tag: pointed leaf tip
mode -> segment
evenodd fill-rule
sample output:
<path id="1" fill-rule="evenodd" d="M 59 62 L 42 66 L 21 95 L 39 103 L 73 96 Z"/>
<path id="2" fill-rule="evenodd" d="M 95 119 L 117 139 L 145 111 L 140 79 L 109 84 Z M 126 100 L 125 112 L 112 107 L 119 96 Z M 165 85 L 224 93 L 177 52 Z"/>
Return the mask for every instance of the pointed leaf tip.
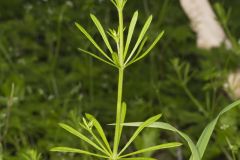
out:
<path id="1" fill-rule="evenodd" d="M 101 23 L 95 15 L 91 14 L 90 15 L 90 16 L 92 20 L 97 28 L 103 39 L 105 43 L 105 44 L 110 52 L 111 54 L 113 51 L 113 50 L 108 39 L 103 27 Z"/>
<path id="2" fill-rule="evenodd" d="M 63 123 L 58 123 L 59 126 L 63 128 L 63 126 L 67 125 Z"/>
<path id="3" fill-rule="evenodd" d="M 141 43 L 144 38 L 145 35 L 149 28 L 152 21 L 152 17 L 153 18 L 151 14 L 146 21 L 140 33 L 136 43 L 135 44 L 135 45 L 128 57 L 126 61 L 125 60 L 125 65 L 129 64 L 128 63 L 132 58 L 132 57 L 135 53 Z"/>
<path id="4" fill-rule="evenodd" d="M 77 22 L 73 23 L 75 24 L 75 26 L 79 28 L 81 25 Z"/>

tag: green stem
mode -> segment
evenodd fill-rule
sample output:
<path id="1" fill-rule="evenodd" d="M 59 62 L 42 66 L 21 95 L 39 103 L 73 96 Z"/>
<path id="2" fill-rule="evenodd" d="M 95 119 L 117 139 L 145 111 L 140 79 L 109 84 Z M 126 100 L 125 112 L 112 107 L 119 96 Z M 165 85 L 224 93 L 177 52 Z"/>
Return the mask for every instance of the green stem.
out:
<path id="1" fill-rule="evenodd" d="M 114 144 L 113 153 L 114 157 L 117 157 L 118 152 L 118 148 L 121 135 L 120 136 L 121 115 L 122 99 L 123 83 L 124 71 L 125 70 L 120 68 L 119 71 L 118 89 L 117 101 L 117 105 L 116 122 L 115 133 L 114 140 Z"/>
<path id="2" fill-rule="evenodd" d="M 0 160 L 3 160 L 3 149 L 1 141 L 0 144 Z"/>
<path id="3" fill-rule="evenodd" d="M 123 56 L 124 52 L 124 29 L 123 20 L 123 16 L 122 9 L 118 9 L 119 19 L 119 44 L 120 42 L 119 49 L 118 57 L 119 57 L 120 68 L 125 66 L 123 66 L 124 64 L 124 60 Z"/>
<path id="4" fill-rule="evenodd" d="M 205 110 L 203 105 L 195 98 L 186 85 L 183 84 L 182 86 L 185 92 L 191 100 L 197 107 L 200 112 L 204 114 L 204 116 L 207 116 L 208 114 L 209 113 Z"/>
<path id="5" fill-rule="evenodd" d="M 123 57 L 124 51 L 124 32 L 123 15 L 123 9 L 121 8 L 118 9 L 119 21 L 119 49 L 118 53 L 119 63 L 118 87 L 117 104 L 116 120 L 115 133 L 114 139 L 113 156 L 113 160 L 116 160 L 118 156 L 118 151 L 119 143 L 121 135 L 121 117 L 122 99 L 123 84 L 124 70 L 124 55 Z"/>
<path id="6" fill-rule="evenodd" d="M 178 67 L 176 67 L 175 70 L 177 74 L 177 76 L 180 82 L 181 86 L 187 95 L 193 103 L 195 106 L 196 104 L 196 106 L 201 113 L 203 113 L 203 115 L 207 117 L 208 116 L 208 112 L 207 112 L 202 104 L 197 100 L 189 89 L 185 81 L 184 82 L 184 78 L 182 76 L 180 71 Z"/>

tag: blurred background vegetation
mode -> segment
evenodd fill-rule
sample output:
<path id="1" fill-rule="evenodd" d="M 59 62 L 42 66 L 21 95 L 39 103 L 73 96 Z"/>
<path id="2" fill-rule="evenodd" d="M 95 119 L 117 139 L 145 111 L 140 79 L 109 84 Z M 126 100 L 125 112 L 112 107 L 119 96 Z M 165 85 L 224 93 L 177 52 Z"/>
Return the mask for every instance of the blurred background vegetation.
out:
<path id="1" fill-rule="evenodd" d="M 90 12 L 96 14 L 107 29 L 117 25 L 117 15 L 109 0 L 9 0 L 0 0 L 0 144 L 0 160 L 74 160 L 78 159 L 91 160 L 91 158 L 77 155 L 49 153 L 49 148 L 58 145 L 86 148 L 85 144 L 72 137 L 57 126 L 58 122 L 66 122 L 76 127 L 78 122 L 86 112 L 96 115 L 103 124 L 113 123 L 115 119 L 115 107 L 117 83 L 117 73 L 108 66 L 98 62 L 90 57 L 80 53 L 77 48 L 81 46 L 88 50 L 90 44 L 80 33 L 74 25 L 75 21 L 82 23 L 94 37 L 101 42 L 101 37 L 96 35 L 97 31 L 89 17 Z M 140 13 L 139 31 L 149 13 L 154 15 L 154 22 L 149 33 L 150 37 L 161 30 L 165 30 L 165 36 L 149 57 L 133 66 L 127 70 L 124 86 L 124 99 L 128 104 L 127 121 L 141 121 L 155 114 L 163 113 L 163 120 L 170 123 L 191 136 L 196 141 L 205 125 L 227 104 L 234 101 L 223 88 L 227 75 L 239 68 L 239 55 L 222 47 L 207 51 L 196 48 L 196 35 L 191 29 L 189 22 L 178 1 L 172 0 L 129 0 L 125 10 L 125 22 L 128 23 L 134 11 L 138 9 Z M 238 108 L 223 117 L 216 130 L 204 159 L 209 160 L 233 160 L 240 159 L 240 116 Z M 147 130 L 136 140 L 134 148 L 138 148 L 172 140 L 181 140 L 178 136 L 157 130 Z M 236 38 L 240 37 L 240 23 L 239 19 L 240 13 L 240 0 L 216 0 L 211 3 L 220 2 L 226 10 L 232 9 L 228 23 L 230 31 Z M 155 157 L 168 160 L 179 159 L 186 159 L 189 154 L 187 147 L 180 148 L 182 149 L 151 153 Z M 12 107 L 8 107 L 7 103 L 13 83 L 15 87 L 14 102 Z M 113 134 L 114 128 L 104 125 L 110 140 Z M 125 140 L 133 130 L 127 128 L 124 136 Z"/>

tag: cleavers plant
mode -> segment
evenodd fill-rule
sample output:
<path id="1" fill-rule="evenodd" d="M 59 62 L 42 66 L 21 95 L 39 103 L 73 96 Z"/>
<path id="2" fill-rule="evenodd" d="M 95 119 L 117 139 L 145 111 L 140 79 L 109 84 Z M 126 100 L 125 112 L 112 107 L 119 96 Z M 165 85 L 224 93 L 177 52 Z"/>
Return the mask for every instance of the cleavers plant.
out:
<path id="1" fill-rule="evenodd" d="M 138 18 L 138 11 L 134 13 L 129 26 L 126 40 L 124 34 L 125 29 L 123 17 L 123 10 L 128 0 L 110 0 L 116 8 L 118 13 L 119 25 L 117 29 L 109 29 L 106 35 L 105 31 L 97 17 L 92 14 L 90 16 L 97 28 L 105 44 L 108 51 L 106 53 L 94 39 L 80 24 L 76 23 L 77 27 L 94 46 L 100 54 L 93 53 L 80 48 L 78 49 L 86 54 L 90 55 L 95 58 L 118 69 L 118 87 L 116 121 L 113 125 L 115 125 L 115 131 L 113 147 L 111 147 L 102 127 L 95 117 L 93 115 L 87 114 L 79 124 L 81 128 L 81 131 L 77 130 L 66 124 L 60 123 L 59 125 L 64 129 L 87 143 L 97 151 L 93 152 L 74 148 L 64 147 L 56 147 L 51 149 L 51 151 L 58 152 L 65 152 L 83 154 L 103 159 L 114 160 L 154 160 L 154 158 L 146 157 L 136 157 L 132 158 L 132 156 L 138 155 L 145 152 L 153 151 L 181 146 L 181 143 L 177 142 L 166 143 L 154 146 L 129 153 L 125 153 L 126 150 L 140 133 L 143 129 L 148 127 L 153 128 L 157 128 L 174 132 L 183 138 L 187 143 L 191 151 L 191 155 L 190 160 L 200 160 L 202 159 L 211 136 L 216 125 L 220 117 L 226 112 L 240 105 L 240 100 L 237 101 L 224 108 L 213 121 L 208 124 L 202 133 L 196 145 L 192 141 L 187 135 L 167 123 L 161 122 L 156 122 L 161 116 L 161 114 L 151 117 L 144 122 L 124 123 L 127 107 L 126 103 L 122 101 L 124 72 L 127 67 L 148 55 L 163 35 L 163 31 L 159 33 L 155 39 L 148 48 L 144 50 L 147 40 L 148 40 L 146 34 L 150 26 L 152 20 L 152 16 L 149 17 L 142 28 L 135 44 L 130 51 L 130 46 Z M 119 149 L 123 126 L 127 126 L 138 127 L 126 144 L 120 149 Z M 115 50 L 108 39 L 107 34 L 112 38 L 116 45 Z M 178 61 L 175 61 L 175 68 L 180 72 L 182 68 Z M 87 131 L 88 136 L 84 135 L 83 130 Z M 202 107 L 198 107 L 199 111 L 204 111 Z"/>
<path id="2" fill-rule="evenodd" d="M 146 56 L 154 47 L 161 38 L 164 33 L 163 31 L 158 34 L 156 38 L 149 47 L 145 50 L 143 50 L 147 41 L 146 33 L 150 26 L 152 20 L 152 16 L 149 17 L 145 23 L 135 44 L 130 52 L 130 45 L 134 32 L 135 27 L 138 19 L 138 11 L 135 12 L 128 28 L 128 32 L 127 37 L 125 43 L 124 32 L 125 28 L 124 25 L 123 14 L 123 10 L 127 0 L 111 0 L 111 1 L 118 11 L 119 25 L 117 30 L 113 29 L 109 29 L 108 34 L 113 40 L 116 45 L 116 52 L 112 47 L 105 31 L 97 17 L 92 14 L 90 16 L 97 28 L 109 52 L 105 52 L 97 43 L 92 37 L 80 24 L 76 23 L 77 28 L 79 29 L 94 46 L 98 50 L 101 55 L 96 54 L 86 50 L 79 48 L 82 52 L 90 55 L 97 59 L 114 67 L 118 69 L 118 83 L 117 106 L 114 141 L 113 149 L 111 149 L 110 145 L 99 122 L 97 121 L 95 117 L 89 114 L 86 114 L 86 118 L 83 118 L 83 123 L 79 123 L 81 127 L 89 133 L 89 137 L 91 137 L 95 140 L 92 140 L 77 130 L 65 124 L 60 123 L 60 126 L 69 132 L 78 137 L 96 149 L 100 153 L 91 153 L 91 152 L 73 148 L 63 147 L 57 147 L 52 149 L 51 151 L 66 152 L 70 152 L 84 154 L 97 157 L 111 160 L 126 159 L 133 159 L 131 158 L 127 158 L 134 155 L 156 150 L 168 148 L 177 147 L 181 145 L 181 143 L 175 142 L 167 143 L 147 148 L 130 153 L 124 154 L 124 152 L 145 127 L 146 127 L 157 121 L 161 116 L 160 114 L 155 116 L 148 119 L 140 125 L 129 140 L 119 152 L 119 146 L 122 133 L 123 125 L 125 118 L 127 107 L 126 103 L 122 101 L 123 87 L 124 70 L 130 65 L 138 61 Z M 154 158 L 140 157 L 138 158 L 134 158 L 135 160 L 139 159 L 150 160 Z M 96 130 L 95 132 L 94 127 Z"/>

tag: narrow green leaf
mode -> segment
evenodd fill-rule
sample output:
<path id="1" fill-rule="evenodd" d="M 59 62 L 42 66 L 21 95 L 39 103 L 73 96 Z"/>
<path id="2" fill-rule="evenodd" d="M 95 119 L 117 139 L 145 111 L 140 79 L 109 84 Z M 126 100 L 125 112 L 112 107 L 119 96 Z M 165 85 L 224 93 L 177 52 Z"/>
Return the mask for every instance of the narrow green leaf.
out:
<path id="1" fill-rule="evenodd" d="M 220 117 L 227 112 L 236 107 L 240 105 L 240 100 L 237 101 L 229 105 L 222 110 L 215 119 L 208 124 L 202 133 L 197 143 L 197 147 L 201 158 L 202 158 L 206 149 L 213 132 L 216 125 Z M 189 158 L 194 160 L 194 158 L 193 157 Z"/>
<path id="2" fill-rule="evenodd" d="M 116 67 L 116 65 L 106 60 L 105 60 L 102 58 L 93 53 L 90 52 L 80 48 L 77 48 L 84 53 L 85 53 L 92 56 L 93 57 L 101 61 L 110 65 L 114 67 Z"/>
<path id="3" fill-rule="evenodd" d="M 128 66 L 133 63 L 143 58 L 148 54 L 149 54 L 152 49 L 154 48 L 157 43 L 162 37 L 164 33 L 164 31 L 162 31 L 157 37 L 148 49 L 140 56 L 135 59 L 126 65 Z"/>
<path id="4" fill-rule="evenodd" d="M 99 51 L 101 51 L 99 52 L 103 54 L 103 56 L 104 56 L 110 61 L 112 62 L 112 60 L 99 46 L 91 36 L 80 24 L 76 23 L 75 24 L 77 27 L 88 39 L 98 50 Z"/>
<path id="5" fill-rule="evenodd" d="M 61 123 L 59 125 L 64 129 L 74 135 L 78 137 L 95 148 L 100 151 L 107 155 L 107 153 L 97 145 L 88 138 L 78 131 L 71 127 L 65 124 Z"/>
<path id="6" fill-rule="evenodd" d="M 115 5 L 116 5 L 116 2 L 113 0 L 109 0 Z"/>
<path id="7" fill-rule="evenodd" d="M 170 131 L 175 132 L 178 134 L 187 142 L 193 156 L 193 160 L 201 160 L 200 155 L 199 155 L 197 147 L 195 145 L 189 137 L 184 133 L 180 131 L 174 127 L 167 123 L 161 122 L 155 122 L 148 126 L 150 128 L 157 128 L 166 130 Z M 135 122 L 131 123 L 125 123 L 122 125 L 127 126 L 137 127 L 143 124 L 145 122 Z"/>
<path id="8" fill-rule="evenodd" d="M 105 32 L 100 22 L 97 18 L 97 17 L 92 14 L 90 16 L 92 20 L 95 24 L 104 41 L 107 47 L 112 54 L 113 52 L 112 48 L 109 42 Z"/>
<path id="9" fill-rule="evenodd" d="M 117 9 L 118 9 L 118 7 L 115 1 L 114 0 L 110 0 Z"/>
<path id="10" fill-rule="evenodd" d="M 136 43 L 133 49 L 127 59 L 125 63 L 126 65 L 128 63 L 137 49 L 144 37 L 144 36 L 146 33 L 150 25 L 152 20 L 152 16 L 150 16 L 147 21 L 146 21 L 142 30 L 140 33 L 140 34 Z"/>
<path id="11" fill-rule="evenodd" d="M 104 143 L 108 149 L 110 153 L 112 152 L 110 146 L 110 145 L 107 139 L 103 129 L 101 125 L 93 115 L 87 114 L 86 113 L 86 117 L 90 120 L 93 121 L 93 124 L 96 129 L 98 132 Z"/>
<path id="12" fill-rule="evenodd" d="M 97 157 L 104 158 L 108 159 L 109 157 L 103 155 L 97 154 L 82 150 L 73 148 L 65 147 L 56 147 L 54 148 L 53 148 L 49 151 L 56 152 L 60 152 L 71 153 L 75 153 L 88 155 Z"/>
<path id="13" fill-rule="evenodd" d="M 156 160 L 158 159 L 146 157 L 137 157 L 135 158 L 122 158 L 119 160 Z"/>
<path id="14" fill-rule="evenodd" d="M 130 43 L 132 39 L 133 33 L 137 22 L 138 16 L 138 11 L 135 11 L 135 12 L 133 16 L 129 26 L 127 38 L 124 52 L 124 59 L 126 57 L 129 47 Z"/>
<path id="15" fill-rule="evenodd" d="M 141 43 L 141 44 L 138 49 L 137 53 L 135 55 L 129 63 L 131 63 L 131 61 L 135 60 L 141 52 L 144 46 L 148 39 L 148 37 L 145 37 Z"/>
<path id="16" fill-rule="evenodd" d="M 170 142 L 172 143 L 168 143 L 155 146 L 151 147 L 150 147 L 136 151 L 119 157 L 122 158 L 134 155 L 143 153 L 148 152 L 159 150 L 164 149 L 178 147 L 182 145 L 181 143 L 175 142 Z"/>
<path id="17" fill-rule="evenodd" d="M 154 116 L 148 119 L 140 125 L 129 140 L 123 148 L 119 153 L 120 156 L 127 148 L 135 139 L 140 133 L 144 128 L 150 125 L 154 122 L 158 120 L 161 116 L 161 114 Z"/>

